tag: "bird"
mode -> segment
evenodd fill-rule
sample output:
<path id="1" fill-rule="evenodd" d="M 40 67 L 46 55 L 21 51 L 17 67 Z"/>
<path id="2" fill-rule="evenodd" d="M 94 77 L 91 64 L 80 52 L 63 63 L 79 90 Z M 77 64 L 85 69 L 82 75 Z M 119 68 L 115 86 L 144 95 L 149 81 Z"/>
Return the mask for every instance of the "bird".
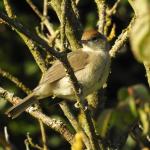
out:
<path id="1" fill-rule="evenodd" d="M 79 83 L 81 84 L 82 88 L 82 96 L 85 98 L 90 94 L 95 91 L 96 91 L 101 88 L 105 83 L 108 77 L 110 71 L 110 67 L 111 61 L 108 49 L 108 43 L 107 38 L 96 30 L 88 30 L 83 33 L 81 40 L 82 46 L 79 50 L 70 52 L 67 55 L 68 60 L 70 64 Z M 43 99 L 47 97 L 53 96 L 67 100 L 75 102 L 75 97 L 73 89 L 69 78 L 66 74 L 65 69 L 63 65 L 59 60 L 55 60 L 52 66 L 43 74 L 39 83 L 33 90 L 32 93 L 25 97 L 21 102 L 16 105 L 13 106 L 6 111 L 6 113 L 8 117 L 15 118 L 21 114 L 23 112 L 29 107 L 34 104 L 39 100 Z"/>

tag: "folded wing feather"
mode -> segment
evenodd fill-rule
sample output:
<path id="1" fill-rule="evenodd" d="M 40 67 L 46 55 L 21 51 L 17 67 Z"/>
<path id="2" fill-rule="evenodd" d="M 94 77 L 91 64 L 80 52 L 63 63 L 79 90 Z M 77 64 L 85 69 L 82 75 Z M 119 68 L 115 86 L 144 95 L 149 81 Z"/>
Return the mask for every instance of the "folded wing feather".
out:
<path id="1" fill-rule="evenodd" d="M 56 81 L 64 77 L 65 77 L 66 74 L 65 69 L 62 63 L 58 60 L 52 65 L 52 67 L 48 69 L 48 70 L 42 77 L 39 85 L 47 83 L 51 83 Z M 79 52 L 73 52 L 69 53 L 67 57 L 68 57 L 68 60 L 74 71 L 74 72 L 80 70 L 84 68 L 88 63 L 89 54 L 85 52 L 81 51 Z"/>

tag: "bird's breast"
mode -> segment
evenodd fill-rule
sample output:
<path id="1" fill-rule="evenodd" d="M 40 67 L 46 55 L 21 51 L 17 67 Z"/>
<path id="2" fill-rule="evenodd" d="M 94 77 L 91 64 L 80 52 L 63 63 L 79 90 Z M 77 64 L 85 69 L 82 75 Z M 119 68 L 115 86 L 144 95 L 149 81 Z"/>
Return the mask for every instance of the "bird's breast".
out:
<path id="1" fill-rule="evenodd" d="M 81 82 L 82 82 L 84 89 L 83 87 L 83 92 L 85 96 L 86 96 L 102 87 L 103 85 L 106 81 L 109 73 L 110 63 L 110 58 L 108 54 L 109 53 L 99 52 L 100 51 L 92 53 L 91 53 L 90 57 L 90 61 L 89 65 L 87 65 L 85 69 L 84 76 L 82 76 Z M 80 82 L 80 79 L 79 80 Z"/>
<path id="2" fill-rule="evenodd" d="M 75 72 L 75 76 L 76 76 L 79 82 L 82 85 L 83 89 L 82 88 L 83 96 L 85 97 L 95 91 L 102 87 L 104 83 L 105 83 L 109 73 L 110 60 L 107 54 L 99 52 L 95 53 L 94 51 L 94 53 L 90 53 L 89 62 L 84 68 Z M 53 88 L 53 94 L 57 96 L 57 97 L 64 98 L 72 100 L 75 100 L 74 94 L 71 83 L 68 77 L 66 75 L 65 77 L 61 79 L 54 84 L 55 85 Z"/>

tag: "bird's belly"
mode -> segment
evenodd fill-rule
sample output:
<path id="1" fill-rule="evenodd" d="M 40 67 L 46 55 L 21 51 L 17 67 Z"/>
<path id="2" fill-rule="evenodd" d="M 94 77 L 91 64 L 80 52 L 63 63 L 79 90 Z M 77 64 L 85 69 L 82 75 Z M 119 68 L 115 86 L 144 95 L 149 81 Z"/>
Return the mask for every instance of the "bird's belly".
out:
<path id="1" fill-rule="evenodd" d="M 68 77 L 65 77 L 59 80 L 60 81 L 55 82 L 52 91 L 53 89 L 53 94 L 54 98 L 55 96 L 61 98 L 70 99 L 68 100 L 73 100 L 74 98 L 73 88 L 72 87 L 71 82 Z"/>
<path id="2" fill-rule="evenodd" d="M 71 82 L 68 77 L 65 77 L 61 79 L 62 80 L 57 81 L 55 87 L 53 88 L 53 92 L 54 96 L 67 99 L 71 100 L 75 100 L 75 97 L 73 89 Z M 90 84 L 91 80 L 87 73 L 83 70 L 82 69 L 82 74 L 81 71 L 79 71 L 75 74 L 79 82 L 79 84 L 80 82 L 83 88 L 82 93 L 83 91 L 83 96 L 85 95 L 84 93 L 88 86 L 90 86 L 91 82 Z"/>
<path id="3" fill-rule="evenodd" d="M 88 96 L 88 95 L 97 90 L 101 88 L 105 84 L 109 74 L 110 68 L 110 60 L 108 57 L 107 61 L 105 60 L 104 59 L 102 63 L 101 61 L 99 66 L 98 64 L 99 67 L 95 67 L 95 69 L 93 66 L 93 69 L 91 73 L 92 75 L 88 77 L 88 81 L 86 85 L 85 83 L 84 97 Z M 98 61 L 95 63 L 99 63 Z M 95 66 L 97 66 L 96 64 Z"/>
<path id="4" fill-rule="evenodd" d="M 100 83 L 105 81 L 100 81 L 101 73 L 101 71 L 98 67 L 96 71 L 96 72 L 90 72 L 90 70 L 87 70 L 87 67 L 86 69 L 76 72 L 76 74 L 75 74 L 79 82 L 82 86 L 83 87 L 82 91 L 83 97 L 85 97 L 94 91 L 98 89 L 102 86 L 101 84 L 103 83 Z M 53 92 L 54 96 L 67 99 L 71 100 L 75 100 L 74 92 L 72 87 L 71 82 L 68 77 L 64 77 L 64 78 L 58 81 L 57 82 L 54 88 L 53 87 Z M 96 75 L 94 74 L 96 73 Z"/>

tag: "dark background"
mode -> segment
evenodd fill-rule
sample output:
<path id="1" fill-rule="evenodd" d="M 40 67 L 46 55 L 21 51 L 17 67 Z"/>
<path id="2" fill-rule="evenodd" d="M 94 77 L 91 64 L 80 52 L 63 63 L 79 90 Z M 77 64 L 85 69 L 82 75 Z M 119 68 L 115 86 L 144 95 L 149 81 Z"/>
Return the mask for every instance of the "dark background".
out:
<path id="1" fill-rule="evenodd" d="M 7 26 L 0 24 L 0 67 L 5 70 L 17 77 L 26 85 L 31 89 L 35 87 L 39 80 L 41 76 L 41 72 L 35 62 L 27 47 L 15 32 L 13 31 Z M 112 62 L 111 69 L 111 73 L 108 82 L 108 86 L 105 91 L 105 95 L 106 99 L 105 106 L 107 108 L 115 107 L 117 103 L 117 92 L 120 88 L 125 87 L 139 83 L 147 84 L 145 76 L 145 70 L 142 64 L 138 63 L 135 59 L 131 51 L 129 42 L 127 42 L 121 49 L 119 54 L 117 56 Z M 4 126 L 7 126 L 10 137 L 10 141 L 19 149 L 25 149 L 24 141 L 26 137 L 26 133 L 29 132 L 33 139 L 35 143 L 40 143 L 40 133 L 38 121 L 33 119 L 29 115 L 24 113 L 15 120 L 11 120 L 3 114 L 9 106 L 12 106 L 4 101 L 0 103 L 0 134 L 2 134 Z M 35 33 L 35 27 L 39 25 L 40 20 L 31 9 L 25 1 L 12 0 L 11 3 L 16 13 L 19 20 L 27 27 Z M 96 6 L 93 0 L 81 0 L 78 6 L 81 18 L 81 21 L 84 27 L 90 26 L 95 27 L 97 19 L 98 19 Z M 129 24 L 131 17 L 132 19 L 133 12 L 127 1 L 128 0 L 122 0 L 117 10 L 116 14 L 112 16 L 112 20 L 116 25 L 116 35 L 119 35 L 124 28 Z M 52 149 L 69 149 L 70 145 L 57 133 L 50 129 L 46 127 L 48 146 Z M 57 105 L 53 106 L 49 108 L 49 101 L 43 101 L 42 106 L 47 114 L 54 117 L 60 118 L 68 123 L 62 112 Z M 26 95 L 11 82 L 4 78 L 0 77 L 0 86 L 10 91 L 14 92 L 16 96 L 22 97 Z M 55 13 L 49 8 L 50 21 L 56 25 L 56 28 L 60 24 Z M 42 10 L 42 1 L 38 1 L 34 0 L 33 2 L 37 5 L 40 10 Z M 4 9 L 2 0 L 0 2 L 0 11 Z M 108 1 L 109 6 L 111 7 L 115 1 L 111 0 L 112 1 Z M 73 131 L 70 125 L 67 126 Z M 113 45 L 115 38 L 111 43 Z"/>

